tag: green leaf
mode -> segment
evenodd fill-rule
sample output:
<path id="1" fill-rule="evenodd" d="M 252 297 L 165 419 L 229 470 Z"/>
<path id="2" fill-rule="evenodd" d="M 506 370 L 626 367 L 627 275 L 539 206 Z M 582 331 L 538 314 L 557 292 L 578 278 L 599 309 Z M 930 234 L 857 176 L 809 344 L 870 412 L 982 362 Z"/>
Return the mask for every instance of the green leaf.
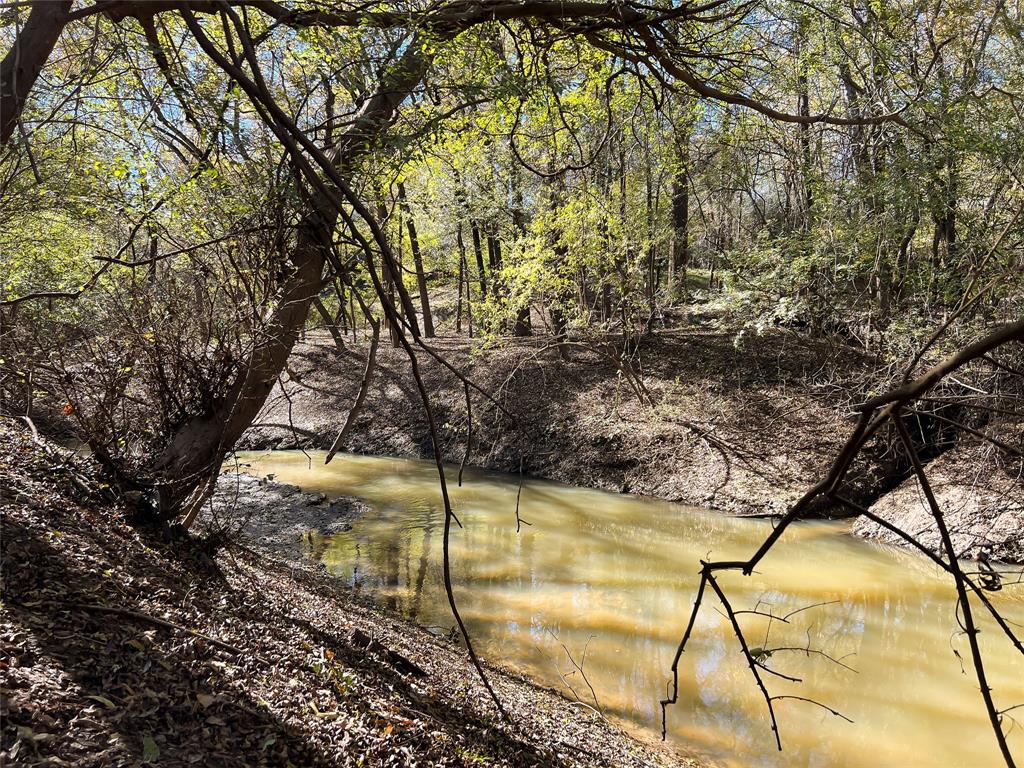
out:
<path id="1" fill-rule="evenodd" d="M 142 757 L 144 762 L 149 763 L 155 762 L 160 757 L 160 749 L 153 738 L 151 734 L 144 734 L 142 739 L 143 753 Z"/>
<path id="2" fill-rule="evenodd" d="M 96 701 L 104 706 L 109 709 L 114 709 L 117 707 L 112 700 L 104 696 L 100 695 L 88 695 L 86 698 Z"/>

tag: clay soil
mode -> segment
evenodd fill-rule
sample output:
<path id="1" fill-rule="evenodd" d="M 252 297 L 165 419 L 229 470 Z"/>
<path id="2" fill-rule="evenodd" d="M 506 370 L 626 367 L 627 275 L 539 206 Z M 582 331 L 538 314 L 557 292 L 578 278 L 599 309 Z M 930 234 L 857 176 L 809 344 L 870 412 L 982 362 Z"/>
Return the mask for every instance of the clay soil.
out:
<path id="1" fill-rule="evenodd" d="M 852 349 L 782 331 L 736 343 L 734 333 L 695 329 L 664 332 L 644 343 L 637 361 L 655 405 L 641 404 L 605 354 L 573 347 L 563 360 L 547 339 L 504 339 L 498 348 L 480 349 L 463 336 L 432 339 L 433 347 L 498 403 L 474 392 L 470 465 L 535 475 L 576 485 L 649 495 L 737 514 L 766 515 L 781 512 L 822 476 L 852 426 L 850 405 L 872 362 Z M 250 448 L 330 447 L 354 400 L 365 364 L 365 346 L 356 343 L 340 353 L 328 335 L 313 332 L 291 357 L 287 373 L 244 443 Z M 365 405 L 343 450 L 370 454 L 427 457 L 433 454 L 424 413 L 404 352 L 381 345 L 378 368 Z M 464 459 L 468 430 L 465 392 L 462 382 L 443 366 L 421 352 L 421 366 L 440 428 L 445 460 L 457 463 Z M 854 471 L 852 495 L 866 499 L 881 482 L 887 468 L 870 457 Z"/>

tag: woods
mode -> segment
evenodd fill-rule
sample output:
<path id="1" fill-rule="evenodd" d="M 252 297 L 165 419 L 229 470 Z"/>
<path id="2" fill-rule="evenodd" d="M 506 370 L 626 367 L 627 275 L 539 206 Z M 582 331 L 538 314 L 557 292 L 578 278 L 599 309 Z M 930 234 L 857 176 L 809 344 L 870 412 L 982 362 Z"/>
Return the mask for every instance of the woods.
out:
<path id="1" fill-rule="evenodd" d="M 617 3 L 473 0 L 355 4 L 336 0 L 32 0 L 0 4 L 0 410 L 46 432 L 70 434 L 85 444 L 110 492 L 128 501 L 135 524 L 188 532 L 209 506 L 226 462 L 284 394 L 291 435 L 304 428 L 288 387 L 302 383 L 294 351 L 325 331 L 335 360 L 358 359 L 346 408 L 334 414 L 326 461 L 351 445 L 365 408 L 386 424 L 413 419 L 370 393 L 384 376 L 418 398 L 419 452 L 435 461 L 444 513 L 444 587 L 466 649 L 503 716 L 457 607 L 447 543 L 462 525 L 450 502 L 445 460 L 466 464 L 474 452 L 473 431 L 523 430 L 524 446 L 547 444 L 553 428 L 512 410 L 505 384 L 486 386 L 475 375 L 490 357 L 520 348 L 563 368 L 593 364 L 650 419 L 668 421 L 725 464 L 759 476 L 772 456 L 768 433 L 754 449 L 677 393 L 684 384 L 709 393 L 729 377 L 741 382 L 723 414 L 742 414 L 745 392 L 766 380 L 759 346 L 784 338 L 805 349 L 836 348 L 859 361 L 850 367 L 802 364 L 804 381 L 776 376 L 809 400 L 812 390 L 853 434 L 837 454 L 814 459 L 832 468 L 792 505 L 751 560 L 691 563 L 734 620 L 733 609 L 715 574 L 724 569 L 749 573 L 794 521 L 838 513 L 865 518 L 927 554 L 954 584 L 984 709 L 1005 764 L 1015 765 L 1005 733 L 1014 702 L 998 704 L 989 693 L 971 608 L 989 613 L 1012 648 L 1023 653 L 1017 631 L 987 600 L 987 579 L 958 563 L 1009 549 L 988 529 L 963 546 L 928 484 L 929 463 L 968 445 L 979 445 L 974 472 L 1000 478 L 997 506 L 1016 511 L 1024 433 L 1020 427 L 1024 290 L 1021 170 L 1024 8 L 1015 3 L 914 0 L 893 3 L 744 1 Z M 694 381 L 666 384 L 673 338 L 725 337 L 736 353 L 735 372 L 708 374 L 715 366 L 680 366 Z M 876 501 L 905 483 L 920 483 L 941 547 L 872 511 Z M 453 409 L 437 397 L 445 386 L 464 396 L 465 435 L 456 456 L 449 448 Z M 759 688 L 764 686 L 738 626 L 736 634 Z M 701 609 L 699 596 L 676 665 Z"/>
<path id="2" fill-rule="evenodd" d="M 80 286 L 125 292 L 120 309 L 144 335 L 167 310 L 164 283 L 196 282 L 187 310 L 205 330 L 177 348 L 186 367 L 207 366 L 211 331 L 220 332 L 218 370 L 195 384 L 213 397 L 169 393 L 160 381 L 148 382 L 162 423 L 146 427 L 151 466 L 130 468 L 110 424 L 95 427 L 102 454 L 123 475 L 159 485 L 161 516 L 188 518 L 224 457 L 257 413 L 314 305 L 365 338 L 375 316 L 391 328 L 391 343 L 435 335 L 431 293 L 445 323 L 472 316 L 477 335 L 489 339 L 540 332 L 597 343 L 618 334 L 618 353 L 629 365 L 639 339 L 673 323 L 665 313 L 716 300 L 745 333 L 780 325 L 833 334 L 895 362 L 915 339 L 989 283 L 995 283 L 970 314 L 988 319 L 1011 316 L 1020 295 L 1015 244 L 1018 208 L 1014 20 L 1004 6 L 967 13 L 953 7 L 791 9 L 783 5 L 667 8 L 664 17 L 628 7 L 470 4 L 419 12 L 287 8 L 273 3 L 155 5 L 124 2 L 78 9 L 54 53 L 69 8 L 38 3 L 11 41 L 3 89 L 9 101 L 5 195 L 8 212 L 6 304 L 26 319 L 34 292 L 63 313 Z M 26 92 L 52 57 L 55 72 L 23 116 Z M 89 363 L 134 370 L 128 349 L 120 359 Z M 110 417 L 75 402 L 82 420 Z M 28 120 L 36 137 L 10 136 Z"/>

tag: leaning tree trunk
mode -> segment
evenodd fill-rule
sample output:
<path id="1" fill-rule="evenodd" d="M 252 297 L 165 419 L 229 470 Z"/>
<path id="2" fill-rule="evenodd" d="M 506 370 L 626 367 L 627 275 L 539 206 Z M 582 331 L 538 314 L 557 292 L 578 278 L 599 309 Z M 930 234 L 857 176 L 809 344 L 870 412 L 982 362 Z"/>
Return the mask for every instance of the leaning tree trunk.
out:
<path id="1" fill-rule="evenodd" d="M 329 251 L 336 212 L 322 209 L 306 216 L 299 226 L 296 243 L 290 256 L 293 269 L 278 295 L 274 310 L 259 335 L 240 375 L 224 401 L 212 413 L 190 420 L 176 432 L 162 453 L 155 467 L 159 479 L 158 494 L 161 517 L 169 519 L 183 512 L 185 526 L 191 523 L 201 504 L 211 491 L 223 458 L 234 446 L 262 408 L 304 327 L 310 308 L 322 285 L 322 273 Z"/>
<path id="2" fill-rule="evenodd" d="M 339 215 L 336 190 L 325 186 L 311 195 L 310 210 L 301 220 L 289 259 L 291 268 L 275 298 L 274 307 L 227 397 L 213 411 L 186 422 L 173 434 L 155 464 L 161 518 L 180 517 L 185 528 L 193 522 L 202 504 L 212 492 L 223 459 L 259 414 L 287 361 L 322 284 L 322 272 L 329 255 Z M 345 133 L 338 137 L 329 156 L 337 172 L 351 174 L 357 161 L 377 142 L 395 118 L 399 105 L 421 81 L 431 58 L 414 39 L 381 84 L 379 90 L 363 104 L 359 116 Z"/>
<path id="3" fill-rule="evenodd" d="M 37 0 L 31 4 L 31 11 L 27 21 L 16 37 L 11 49 L 0 63 L 0 145 L 6 144 L 17 127 L 28 96 L 58 40 L 65 25 L 72 6 L 72 0 Z"/>
<path id="4" fill-rule="evenodd" d="M 325 327 L 329 332 L 339 350 L 345 350 L 345 345 L 342 329 L 339 324 L 338 320 L 333 317 L 321 299 L 318 297 L 312 301 L 313 306 L 321 317 Z M 338 317 L 340 318 L 344 317 L 344 306 L 342 303 L 342 311 L 340 311 Z"/>

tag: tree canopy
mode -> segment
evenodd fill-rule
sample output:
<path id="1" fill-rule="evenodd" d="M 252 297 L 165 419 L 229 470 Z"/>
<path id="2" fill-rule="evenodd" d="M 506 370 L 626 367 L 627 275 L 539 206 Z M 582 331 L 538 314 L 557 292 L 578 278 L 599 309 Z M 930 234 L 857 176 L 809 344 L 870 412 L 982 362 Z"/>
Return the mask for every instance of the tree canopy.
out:
<path id="1" fill-rule="evenodd" d="M 374 338 L 365 374 L 370 379 L 378 337 L 416 356 L 438 357 L 430 338 L 453 331 L 496 345 L 506 336 L 547 335 L 562 354 L 576 343 L 604 351 L 642 401 L 648 396 L 632 361 L 643 340 L 674 324 L 698 323 L 708 305 L 732 321 L 737 343 L 772 326 L 834 336 L 876 354 L 881 369 L 955 350 L 993 325 L 1014 320 L 1008 340 L 1019 339 L 1021 310 L 1022 7 L 1014 3 L 930 0 L 782 2 L 778 0 L 641 1 L 451 0 L 354 3 L 346 0 L 35 0 L 0 4 L 0 145 L 0 364 L 4 404 L 27 413 L 42 395 L 57 398 L 119 485 L 141 496 L 151 517 L 189 524 L 211 492 L 222 462 L 262 408 L 306 326 L 327 325 L 338 345 Z M 425 409 L 430 396 L 417 377 Z"/>

